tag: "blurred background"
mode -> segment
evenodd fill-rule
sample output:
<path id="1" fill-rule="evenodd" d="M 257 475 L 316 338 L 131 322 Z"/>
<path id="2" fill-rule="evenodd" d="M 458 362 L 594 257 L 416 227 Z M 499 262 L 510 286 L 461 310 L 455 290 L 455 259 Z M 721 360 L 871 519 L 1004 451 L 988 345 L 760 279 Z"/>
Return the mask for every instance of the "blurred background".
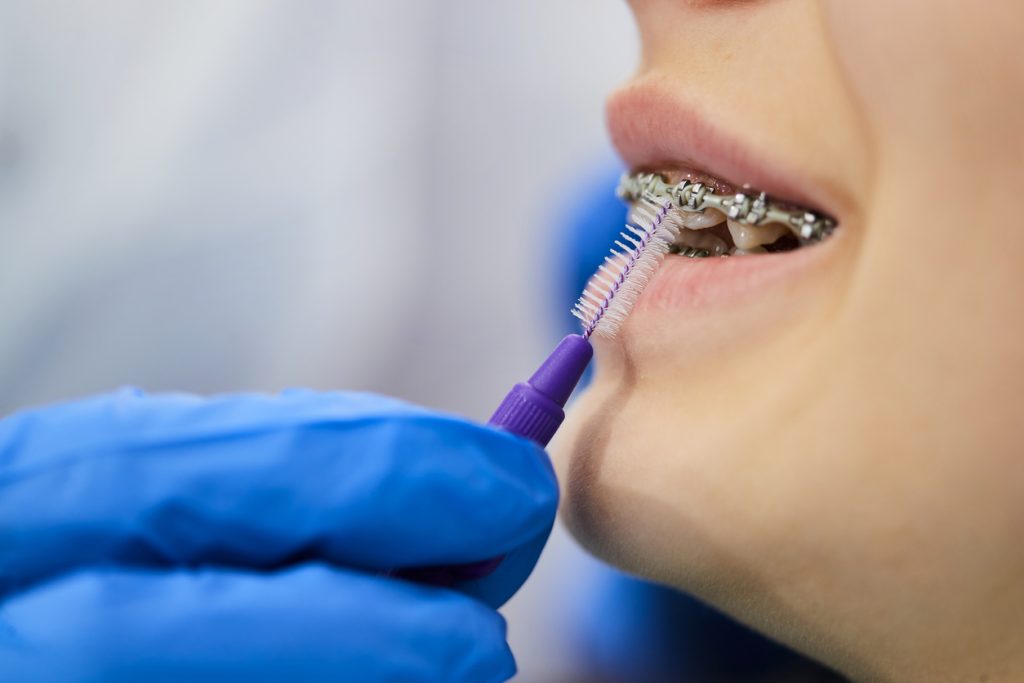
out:
<path id="1" fill-rule="evenodd" d="M 0 264 L 0 363 L 1 409 L 103 390 L 120 383 L 208 392 L 290 386 L 372 389 L 484 418 L 508 382 L 544 354 L 570 301 L 557 301 L 545 281 L 553 268 L 547 254 L 570 196 L 578 195 L 582 179 L 612 162 L 603 130 L 602 97 L 634 64 L 635 38 L 627 7 L 617 0 L 524 1 L 498 4 L 466 0 L 89 2 L 1 1 L 0 6 L 0 217 L 4 240 Z"/>
<path id="2" fill-rule="evenodd" d="M 0 413 L 133 384 L 151 391 L 227 392 L 300 386 L 373 390 L 485 420 L 509 385 L 526 375 L 567 328 L 574 287 L 591 266 L 573 254 L 573 239 L 586 228 L 615 230 L 622 214 L 610 193 L 618 170 L 604 133 L 602 99 L 635 65 L 637 46 L 629 10 L 621 0 L 518 0 L 512 4 L 467 0 L 251 0 L 113 1 L 0 0 Z M 720 618 L 675 594 L 626 579 L 590 560 L 558 529 L 534 576 L 507 609 L 522 682 L 796 680 L 766 675 L 761 641 L 741 641 Z M 678 603 L 691 624 L 681 632 L 657 615 Z M 697 666 L 711 651 L 721 662 L 706 670 Z"/>

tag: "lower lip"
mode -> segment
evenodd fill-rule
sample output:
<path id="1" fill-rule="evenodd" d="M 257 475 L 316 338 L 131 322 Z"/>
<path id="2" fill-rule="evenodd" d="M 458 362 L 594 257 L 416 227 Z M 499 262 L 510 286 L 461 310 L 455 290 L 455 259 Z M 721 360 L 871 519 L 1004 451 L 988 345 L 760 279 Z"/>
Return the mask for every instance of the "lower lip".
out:
<path id="1" fill-rule="evenodd" d="M 836 233 L 825 242 L 786 252 L 743 256 L 692 258 L 675 255 L 667 256 L 637 302 L 637 310 L 652 308 L 690 311 L 694 313 L 710 309 L 720 310 L 724 307 L 754 298 L 761 299 L 771 295 L 770 290 L 793 285 L 826 265 L 835 251 L 839 237 Z"/>

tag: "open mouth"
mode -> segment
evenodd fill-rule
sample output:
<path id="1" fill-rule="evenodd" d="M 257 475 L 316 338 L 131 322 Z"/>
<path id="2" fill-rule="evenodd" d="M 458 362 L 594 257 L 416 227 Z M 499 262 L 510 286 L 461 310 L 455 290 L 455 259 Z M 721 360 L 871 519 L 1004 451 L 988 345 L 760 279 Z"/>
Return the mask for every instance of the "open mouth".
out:
<path id="1" fill-rule="evenodd" d="M 770 197 L 766 193 L 746 187 L 738 189 L 728 183 L 699 172 L 684 169 L 664 172 L 635 172 L 623 176 L 618 189 L 619 197 L 632 204 L 644 202 L 660 208 L 670 207 L 666 220 L 673 221 L 678 229 L 678 237 L 669 252 L 691 258 L 726 257 L 793 251 L 827 239 L 836 228 L 836 221 L 825 214 Z"/>
<path id="2" fill-rule="evenodd" d="M 611 252 L 591 278 L 571 312 L 584 324 L 583 336 L 615 336 L 665 255 L 676 254 L 690 258 L 708 259 L 709 266 L 720 259 L 709 258 L 790 252 L 827 239 L 833 232 L 837 224 L 831 217 L 771 198 L 766 193 L 744 188 L 740 191 L 718 179 L 691 171 L 676 171 L 672 173 L 638 172 L 624 175 L 616 193 L 631 205 L 630 218 Z M 769 264 L 773 259 L 753 259 L 753 264 Z M 690 287 L 692 294 L 698 294 L 703 286 Z M 725 282 L 734 269 L 725 267 Z"/>

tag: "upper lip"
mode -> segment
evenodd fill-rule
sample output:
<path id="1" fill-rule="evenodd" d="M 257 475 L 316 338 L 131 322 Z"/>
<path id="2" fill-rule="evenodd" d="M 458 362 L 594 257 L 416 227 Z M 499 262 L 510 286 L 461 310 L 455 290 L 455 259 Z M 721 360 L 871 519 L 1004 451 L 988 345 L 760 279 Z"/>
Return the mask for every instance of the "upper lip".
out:
<path id="1" fill-rule="evenodd" d="M 655 82 L 637 80 L 619 89 L 608 100 L 606 113 L 611 140 L 625 163 L 633 169 L 657 171 L 685 168 L 703 172 L 736 187 L 749 186 L 777 198 L 839 217 L 848 203 L 838 190 L 811 172 L 784 168 L 765 150 L 759 149 L 739 133 L 721 129 L 700 107 Z"/>

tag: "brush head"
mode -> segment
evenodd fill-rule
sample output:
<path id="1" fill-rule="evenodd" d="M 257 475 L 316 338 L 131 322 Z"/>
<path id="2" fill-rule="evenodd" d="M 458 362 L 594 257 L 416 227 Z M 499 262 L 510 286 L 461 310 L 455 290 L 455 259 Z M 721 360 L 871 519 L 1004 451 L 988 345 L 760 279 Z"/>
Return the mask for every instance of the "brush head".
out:
<path id="1" fill-rule="evenodd" d="M 631 209 L 624 231 L 586 286 L 571 313 L 580 320 L 583 326 L 582 337 L 588 338 L 594 335 L 610 338 L 615 336 L 660 263 L 679 235 L 680 225 L 668 216 L 673 208 L 670 202 L 662 204 L 641 198 Z"/>

